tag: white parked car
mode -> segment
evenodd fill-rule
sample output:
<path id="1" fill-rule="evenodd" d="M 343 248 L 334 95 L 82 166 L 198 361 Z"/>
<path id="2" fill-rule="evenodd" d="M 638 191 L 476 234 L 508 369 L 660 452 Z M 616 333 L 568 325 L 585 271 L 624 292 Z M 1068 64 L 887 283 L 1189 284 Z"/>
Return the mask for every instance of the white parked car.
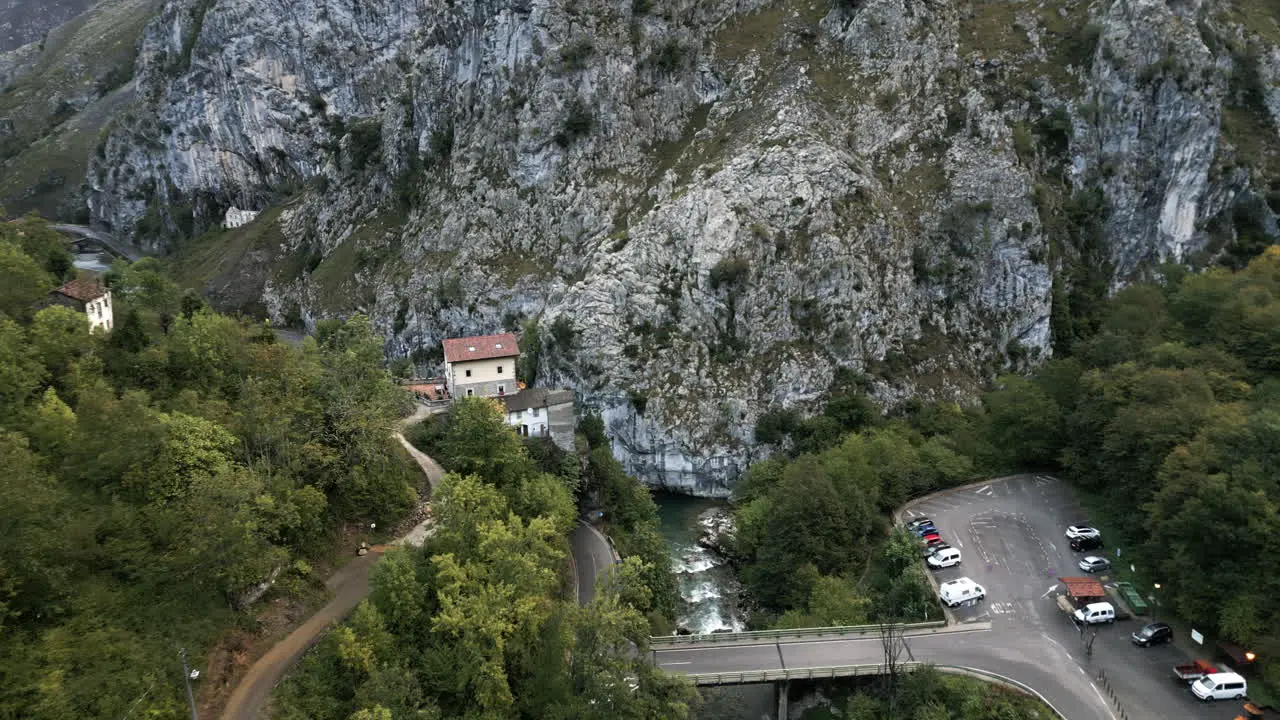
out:
<path id="1" fill-rule="evenodd" d="M 985 598 L 985 589 L 980 585 L 966 577 L 942 583 L 939 587 L 939 596 L 942 603 L 949 607 L 956 607 L 962 604 L 970 604 L 978 602 Z"/>
<path id="2" fill-rule="evenodd" d="M 1100 532 L 1093 527 L 1081 525 L 1074 525 L 1067 528 L 1065 535 L 1068 539 L 1085 538 L 1095 538 L 1100 537 Z"/>
<path id="3" fill-rule="evenodd" d="M 961 564 L 961 554 L 959 550 L 954 548 L 949 547 L 947 548 L 939 549 L 927 558 L 927 565 L 932 569 L 942 569 L 957 566 Z"/>
<path id="4" fill-rule="evenodd" d="M 1191 690 L 1196 697 L 1204 701 L 1228 699 L 1240 699 L 1245 697 L 1247 693 L 1247 681 L 1237 673 L 1226 672 L 1206 675 L 1192 683 Z"/>
<path id="5" fill-rule="evenodd" d="M 1081 624 L 1090 625 L 1106 623 L 1110 623 L 1115 621 L 1115 612 L 1114 607 L 1109 603 L 1103 602 L 1089 604 L 1082 608 L 1076 610 L 1073 616 L 1076 622 Z"/>

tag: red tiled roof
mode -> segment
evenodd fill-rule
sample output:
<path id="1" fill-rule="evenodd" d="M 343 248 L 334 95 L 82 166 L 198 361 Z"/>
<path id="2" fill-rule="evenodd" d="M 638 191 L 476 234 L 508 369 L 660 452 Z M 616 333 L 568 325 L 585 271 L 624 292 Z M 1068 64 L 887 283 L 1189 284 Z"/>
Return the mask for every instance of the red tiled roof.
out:
<path id="1" fill-rule="evenodd" d="M 1100 581 L 1094 578 L 1082 577 L 1061 577 L 1060 580 L 1066 587 L 1068 594 L 1073 597 L 1080 598 L 1092 598 L 1105 597 L 1106 593 Z"/>
<path id="2" fill-rule="evenodd" d="M 517 340 L 514 334 L 508 333 L 493 335 L 446 339 L 443 342 L 445 361 L 450 363 L 506 357 L 520 355 Z"/>
<path id="3" fill-rule="evenodd" d="M 92 281 L 81 279 L 75 279 L 68 282 L 59 288 L 55 292 L 82 302 L 89 302 L 106 295 L 106 290 L 102 286 Z"/>

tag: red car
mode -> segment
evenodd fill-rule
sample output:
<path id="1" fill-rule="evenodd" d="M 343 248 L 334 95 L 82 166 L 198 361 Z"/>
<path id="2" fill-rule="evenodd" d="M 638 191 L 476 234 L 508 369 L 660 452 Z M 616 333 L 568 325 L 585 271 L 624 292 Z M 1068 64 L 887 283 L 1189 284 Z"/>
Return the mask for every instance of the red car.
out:
<path id="1" fill-rule="evenodd" d="M 935 533 L 933 533 L 922 536 L 922 540 L 926 545 L 931 544 L 935 541 L 941 542 L 941 538 L 939 534 Z"/>

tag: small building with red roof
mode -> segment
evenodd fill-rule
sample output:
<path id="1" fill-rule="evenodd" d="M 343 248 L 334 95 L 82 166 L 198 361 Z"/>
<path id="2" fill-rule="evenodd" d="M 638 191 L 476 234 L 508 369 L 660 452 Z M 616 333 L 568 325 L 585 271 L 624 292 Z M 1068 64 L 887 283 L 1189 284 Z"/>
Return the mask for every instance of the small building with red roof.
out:
<path id="1" fill-rule="evenodd" d="M 63 305 L 84 313 L 88 319 L 91 331 L 110 331 L 113 327 L 113 314 L 111 292 L 96 281 L 77 278 L 66 283 L 49 294 L 49 304 Z"/>
<path id="2" fill-rule="evenodd" d="M 500 397 L 517 392 L 516 363 L 520 353 L 516 336 L 510 333 L 447 339 L 443 341 L 446 385 L 451 397 Z"/>

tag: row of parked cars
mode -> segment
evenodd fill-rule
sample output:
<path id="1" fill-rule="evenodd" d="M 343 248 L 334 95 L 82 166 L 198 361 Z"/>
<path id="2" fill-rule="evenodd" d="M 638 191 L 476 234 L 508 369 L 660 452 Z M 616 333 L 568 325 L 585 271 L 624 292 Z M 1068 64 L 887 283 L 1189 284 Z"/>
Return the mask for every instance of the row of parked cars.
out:
<path id="1" fill-rule="evenodd" d="M 1190 683 L 1192 695 L 1203 701 L 1245 698 L 1247 691 L 1247 681 L 1235 672 L 1220 672 L 1218 668 L 1201 660 L 1191 664 L 1175 666 L 1175 676 Z M 1148 647 L 1173 641 L 1173 630 L 1167 623 L 1153 622 L 1130 634 L 1132 644 L 1141 647 Z M 1103 542 L 1099 530 L 1086 525 L 1074 525 L 1067 528 L 1066 536 L 1073 551 L 1080 552 L 1103 548 Z M 1079 624 L 1094 624 L 1115 622 L 1115 609 L 1109 602 L 1097 602 L 1075 610 L 1072 618 Z M 1077 562 L 1080 569 L 1088 573 L 1102 572 L 1110 569 L 1110 563 L 1106 558 L 1090 555 Z"/>
<path id="2" fill-rule="evenodd" d="M 962 561 L 961 552 L 943 541 L 937 528 L 928 517 L 918 517 L 906 523 L 907 528 L 921 539 L 923 553 L 926 558 L 926 564 L 930 569 L 937 570 L 959 566 Z M 985 598 L 985 588 L 966 577 L 939 584 L 939 597 L 942 603 L 950 607 L 979 602 Z"/>

